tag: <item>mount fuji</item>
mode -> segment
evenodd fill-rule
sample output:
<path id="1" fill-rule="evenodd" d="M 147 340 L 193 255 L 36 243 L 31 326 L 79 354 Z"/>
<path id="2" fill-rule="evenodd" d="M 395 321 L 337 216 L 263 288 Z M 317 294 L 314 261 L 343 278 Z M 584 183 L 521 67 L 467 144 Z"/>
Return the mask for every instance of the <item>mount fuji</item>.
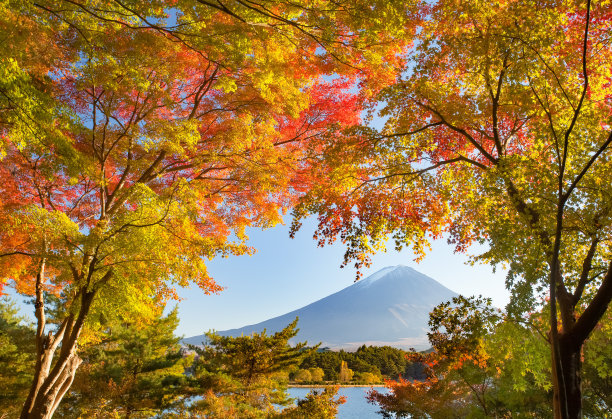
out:
<path id="1" fill-rule="evenodd" d="M 321 346 L 336 350 L 342 349 L 353 350 L 364 344 L 379 346 L 387 345 L 404 349 L 414 348 L 420 351 L 429 347 L 427 337 L 429 312 L 439 303 L 449 300 L 457 294 L 431 278 L 407 266 L 399 265 L 384 268 L 374 274 L 322 299 L 296 310 L 260 323 L 240 328 L 217 332 L 225 336 L 238 336 L 266 330 L 268 334 L 281 330 L 297 317 L 299 332 L 294 341 L 307 341 L 312 345 L 321 342 Z M 182 343 L 200 345 L 205 339 L 205 334 L 184 339 Z"/>

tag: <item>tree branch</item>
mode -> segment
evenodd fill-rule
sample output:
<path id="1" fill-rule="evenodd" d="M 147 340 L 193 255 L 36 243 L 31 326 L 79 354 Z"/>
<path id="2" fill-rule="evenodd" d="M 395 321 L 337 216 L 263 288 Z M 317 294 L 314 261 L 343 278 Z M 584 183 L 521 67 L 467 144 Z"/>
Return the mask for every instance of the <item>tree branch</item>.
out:
<path id="1" fill-rule="evenodd" d="M 573 117 L 569 126 L 565 133 L 563 155 L 561 162 L 560 175 L 560 182 L 562 182 L 564 176 L 567 159 L 569 141 L 569 137 L 575 125 L 581 111 L 582 105 L 588 89 L 589 80 L 587 70 L 587 58 L 588 38 L 590 18 L 590 12 L 591 0 L 587 0 L 587 10 L 585 27 L 583 44 L 582 59 L 583 75 L 584 81 L 583 88 L 579 102 L 576 108 L 575 108 Z M 566 198 L 562 201 L 562 206 L 565 202 Z M 562 183 L 560 189 L 562 192 Z"/>
<path id="2" fill-rule="evenodd" d="M 465 138 L 489 161 L 494 164 L 498 164 L 498 159 L 494 158 L 491 154 L 487 152 L 485 148 L 471 135 L 464 129 L 456 126 L 447 121 L 441 113 L 434 108 L 430 106 L 418 101 L 414 99 L 412 100 L 418 105 L 435 114 L 439 118 L 441 122 L 452 130 L 460 134 Z"/>
<path id="3" fill-rule="evenodd" d="M 583 169 L 574 180 L 568 189 L 565 193 L 562 198 L 565 203 L 569 197 L 580 181 L 585 175 L 601 154 L 609 147 L 612 142 L 612 130 L 609 135 L 607 140 L 603 143 L 595 154 L 591 158 L 587 163 Z"/>
<path id="4" fill-rule="evenodd" d="M 596 251 L 599 242 L 599 238 L 593 237 L 591 244 L 583 263 L 581 275 L 577 286 L 573 294 L 573 304 L 576 305 L 582 296 L 584 289 L 586 285 L 589 281 L 589 274 L 592 268 L 592 261 Z"/>
<path id="5" fill-rule="evenodd" d="M 588 337 L 606 311 L 612 299 L 612 260 L 608 266 L 607 272 L 598 290 L 593 299 L 571 329 L 567 336 L 574 345 L 581 345 Z"/>

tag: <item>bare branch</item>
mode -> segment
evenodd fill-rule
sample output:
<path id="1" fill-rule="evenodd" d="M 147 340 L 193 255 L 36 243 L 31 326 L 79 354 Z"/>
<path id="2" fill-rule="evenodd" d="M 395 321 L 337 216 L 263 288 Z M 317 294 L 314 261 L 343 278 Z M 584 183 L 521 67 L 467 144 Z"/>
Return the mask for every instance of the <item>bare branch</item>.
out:
<path id="1" fill-rule="evenodd" d="M 587 56 L 588 40 L 590 17 L 590 12 L 591 0 L 587 0 L 587 10 L 585 27 L 583 45 L 582 58 L 583 76 L 584 82 L 581 96 L 578 104 L 574 112 L 570 125 L 565 133 L 564 142 L 563 157 L 561 161 L 561 165 L 559 177 L 559 191 L 561 196 L 563 185 L 563 180 L 567 159 L 569 140 L 570 135 L 574 127 L 582 109 L 582 105 L 588 89 L 589 79 L 587 69 Z M 566 200 L 562 200 L 561 204 L 562 206 Z"/>
<path id="2" fill-rule="evenodd" d="M 581 275 L 577 286 L 573 295 L 574 305 L 578 302 L 582 296 L 584 289 L 586 285 L 589 281 L 589 275 L 592 268 L 592 261 L 596 251 L 599 240 L 597 237 L 593 237 L 591 244 L 583 263 Z"/>

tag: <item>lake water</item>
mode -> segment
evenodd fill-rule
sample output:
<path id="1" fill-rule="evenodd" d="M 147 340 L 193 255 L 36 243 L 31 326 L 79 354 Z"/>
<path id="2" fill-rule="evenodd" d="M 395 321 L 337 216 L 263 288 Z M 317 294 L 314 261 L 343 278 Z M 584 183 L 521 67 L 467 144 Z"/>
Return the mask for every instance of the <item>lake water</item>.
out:
<path id="1" fill-rule="evenodd" d="M 378 419 L 382 416 L 376 413 L 379 409 L 377 405 L 370 404 L 365 397 L 367 393 L 372 387 L 341 387 L 338 392 L 338 395 L 346 397 L 346 402 L 338 407 L 338 419 Z M 309 388 L 289 388 L 288 391 L 291 397 L 296 398 L 303 398 L 313 389 Z M 375 386 L 374 388 L 380 392 L 386 393 L 386 387 Z"/>

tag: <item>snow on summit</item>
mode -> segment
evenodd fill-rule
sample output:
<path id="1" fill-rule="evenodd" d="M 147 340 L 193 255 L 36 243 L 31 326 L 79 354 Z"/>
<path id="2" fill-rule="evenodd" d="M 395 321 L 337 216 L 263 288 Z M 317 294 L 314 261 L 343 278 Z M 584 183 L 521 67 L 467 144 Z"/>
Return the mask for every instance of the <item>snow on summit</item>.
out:
<path id="1" fill-rule="evenodd" d="M 425 349 L 429 347 L 426 334 L 429 312 L 438 304 L 458 295 L 433 279 L 407 266 L 399 265 L 386 267 L 367 277 L 335 293 L 301 308 L 257 324 L 220 332 L 221 335 L 237 336 L 260 332 L 266 329 L 269 334 L 282 329 L 297 317 L 299 317 L 297 341 L 306 341 L 313 345 L 321 342 L 323 347 L 351 350 L 363 345 L 386 345 L 404 348 Z M 184 343 L 201 345 L 204 335 L 183 339 Z"/>

